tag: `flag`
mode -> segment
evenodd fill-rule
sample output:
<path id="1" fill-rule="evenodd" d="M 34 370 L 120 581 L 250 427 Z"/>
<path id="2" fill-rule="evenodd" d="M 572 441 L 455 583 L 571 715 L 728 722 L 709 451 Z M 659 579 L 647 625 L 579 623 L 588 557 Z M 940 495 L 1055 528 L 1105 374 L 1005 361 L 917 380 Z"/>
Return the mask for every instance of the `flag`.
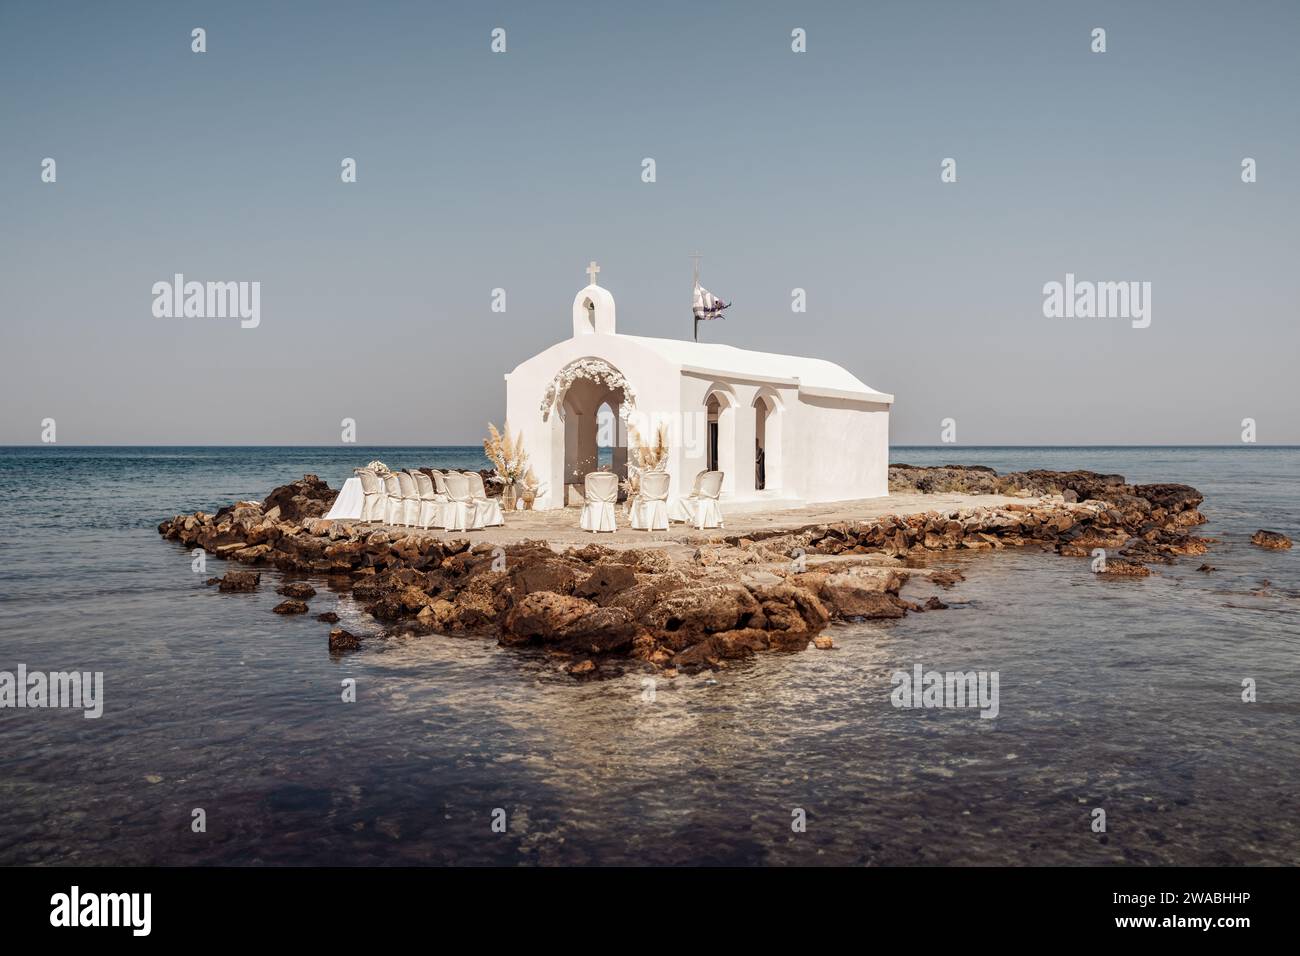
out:
<path id="1" fill-rule="evenodd" d="M 705 289 L 697 281 L 694 288 L 693 313 L 696 320 L 708 320 L 725 317 L 721 313 L 732 304 L 724 302 Z"/>

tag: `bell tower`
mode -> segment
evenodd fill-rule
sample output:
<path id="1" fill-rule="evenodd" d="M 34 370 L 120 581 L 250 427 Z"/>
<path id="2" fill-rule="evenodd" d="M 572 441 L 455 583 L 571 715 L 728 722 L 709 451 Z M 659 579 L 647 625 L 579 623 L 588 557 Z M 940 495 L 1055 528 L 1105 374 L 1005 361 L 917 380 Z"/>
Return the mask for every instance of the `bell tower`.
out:
<path id="1" fill-rule="evenodd" d="M 596 262 L 592 261 L 586 270 L 591 282 L 575 296 L 573 308 L 573 337 L 597 334 L 615 334 L 616 328 L 614 299 L 610 292 L 596 284 L 596 277 L 601 270 Z"/>

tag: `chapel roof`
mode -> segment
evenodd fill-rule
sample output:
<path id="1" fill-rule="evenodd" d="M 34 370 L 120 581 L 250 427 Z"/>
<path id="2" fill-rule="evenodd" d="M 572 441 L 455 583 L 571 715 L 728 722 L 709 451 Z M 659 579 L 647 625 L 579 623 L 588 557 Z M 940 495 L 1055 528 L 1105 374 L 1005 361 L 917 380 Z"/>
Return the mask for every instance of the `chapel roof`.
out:
<path id="1" fill-rule="evenodd" d="M 744 349 L 729 345 L 619 334 L 620 338 L 630 340 L 657 353 L 660 357 L 684 371 L 719 376 L 771 380 L 784 384 L 797 384 L 803 392 L 816 395 L 862 399 L 885 404 L 893 404 L 893 396 L 871 388 L 841 366 L 827 360 Z"/>

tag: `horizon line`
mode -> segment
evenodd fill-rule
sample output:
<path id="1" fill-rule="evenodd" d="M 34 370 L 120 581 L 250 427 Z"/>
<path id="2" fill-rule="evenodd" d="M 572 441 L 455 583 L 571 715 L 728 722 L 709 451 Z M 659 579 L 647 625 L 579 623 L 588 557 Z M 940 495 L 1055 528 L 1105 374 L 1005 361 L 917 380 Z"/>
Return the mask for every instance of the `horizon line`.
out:
<path id="1" fill-rule="evenodd" d="M 0 444 L 0 449 L 61 448 L 75 449 L 94 448 L 228 448 L 232 449 L 277 448 L 325 449 L 366 448 L 461 448 L 480 447 L 480 440 L 465 444 L 377 443 L 348 445 L 337 444 L 273 443 L 241 444 L 219 444 L 141 443 L 119 444 L 102 443 L 84 444 L 42 443 Z M 1051 444 L 959 444 L 951 443 L 890 445 L 890 449 L 1063 449 L 1078 448 L 1101 449 L 1192 448 L 1210 448 L 1217 449 L 1254 447 L 1300 449 L 1300 444 L 1260 442 L 1239 442 L 1235 443 L 1166 443 L 1098 444 L 1079 443 Z M 616 446 L 599 446 L 603 448 L 611 448 Z"/>

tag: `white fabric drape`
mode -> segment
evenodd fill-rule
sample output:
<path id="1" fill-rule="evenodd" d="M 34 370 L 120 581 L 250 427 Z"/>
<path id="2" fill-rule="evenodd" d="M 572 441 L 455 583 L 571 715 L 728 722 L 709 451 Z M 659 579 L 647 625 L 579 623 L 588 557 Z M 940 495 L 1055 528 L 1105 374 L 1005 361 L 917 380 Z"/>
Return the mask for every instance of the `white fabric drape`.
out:
<path id="1" fill-rule="evenodd" d="M 414 478 L 406 470 L 397 473 L 402 496 L 402 524 L 412 528 L 418 524 L 420 512 L 420 498 Z"/>
<path id="2" fill-rule="evenodd" d="M 419 495 L 419 515 L 418 522 L 420 528 L 427 529 L 432 526 L 441 527 L 441 502 L 435 493 L 433 480 L 429 475 L 420 470 L 410 472 L 415 481 Z"/>
<path id="3" fill-rule="evenodd" d="M 580 517 L 580 529 L 595 532 L 612 532 L 616 530 L 615 507 L 618 491 L 618 476 L 610 472 L 591 472 L 586 475 L 584 483 L 585 502 Z"/>
<path id="4" fill-rule="evenodd" d="M 504 525 L 503 513 L 499 501 L 487 496 L 482 476 L 476 472 L 466 472 L 465 476 L 469 481 L 470 493 L 480 517 L 480 527 Z"/>
<path id="5" fill-rule="evenodd" d="M 360 477 L 353 477 L 346 480 L 331 508 L 325 517 L 334 520 L 364 520 L 363 512 L 365 500 Z"/>
<path id="6" fill-rule="evenodd" d="M 449 473 L 443 478 L 449 499 L 443 509 L 445 525 L 448 531 L 458 531 L 477 530 L 483 528 L 482 518 L 471 496 L 470 482 L 467 476 L 461 474 Z"/>
<path id="7" fill-rule="evenodd" d="M 678 499 L 670 510 L 673 520 L 688 522 L 700 530 L 723 527 L 723 515 L 719 500 L 724 473 L 719 471 L 706 471 L 697 475 L 692 494 L 685 498 Z"/>
<path id="8" fill-rule="evenodd" d="M 686 502 L 697 499 L 704 476 L 709 472 L 700 470 L 695 477 L 690 495 L 686 497 L 675 498 L 669 505 L 669 517 L 671 521 L 689 523 L 692 519 L 692 510 Z"/>
<path id="9" fill-rule="evenodd" d="M 396 474 L 388 473 L 383 478 L 386 495 L 386 503 L 384 519 L 384 524 L 397 525 L 402 524 L 403 504 L 403 498 L 400 483 Z"/>
<path id="10" fill-rule="evenodd" d="M 644 472 L 640 478 L 640 489 L 632 504 L 631 513 L 631 528 L 641 530 L 667 530 L 669 526 L 667 499 L 670 479 L 666 472 Z"/>
<path id="11" fill-rule="evenodd" d="M 363 497 L 361 520 L 365 522 L 379 521 L 383 519 L 386 511 L 386 494 L 382 483 L 374 471 L 367 468 L 355 469 L 356 475 L 360 480 Z"/>

